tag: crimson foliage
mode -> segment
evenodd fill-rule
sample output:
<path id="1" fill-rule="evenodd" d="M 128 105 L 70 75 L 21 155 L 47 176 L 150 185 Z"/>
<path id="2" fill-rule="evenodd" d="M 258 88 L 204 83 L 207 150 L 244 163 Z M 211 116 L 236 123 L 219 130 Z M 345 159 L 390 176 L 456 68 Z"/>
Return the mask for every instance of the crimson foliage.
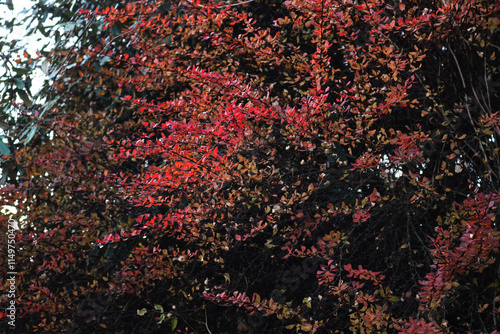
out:
<path id="1" fill-rule="evenodd" d="M 54 54 L 53 62 L 61 73 L 53 83 L 54 102 L 37 121 L 39 132 L 26 148 L 15 153 L 15 160 L 25 168 L 26 176 L 2 188 L 2 201 L 18 207 L 17 219 L 23 223 L 17 234 L 18 260 L 17 326 L 28 332 L 241 333 L 347 332 L 360 333 L 436 333 L 495 332 L 499 318 L 498 224 L 495 219 L 500 204 L 499 173 L 499 78 L 500 3 L 492 1 L 326 0 L 183 1 L 177 2 L 138 0 L 92 11 L 82 10 L 79 17 L 99 23 L 104 37 Z"/>

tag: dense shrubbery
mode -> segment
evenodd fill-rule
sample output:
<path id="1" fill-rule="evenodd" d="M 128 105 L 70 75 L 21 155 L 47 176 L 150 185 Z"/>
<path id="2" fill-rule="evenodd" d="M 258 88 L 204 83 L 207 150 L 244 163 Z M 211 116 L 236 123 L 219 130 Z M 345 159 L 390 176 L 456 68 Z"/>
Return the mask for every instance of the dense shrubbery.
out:
<path id="1" fill-rule="evenodd" d="M 42 113 L 24 104 L 22 112 L 36 129 L 29 144 L 13 142 L 12 160 L 21 172 L 2 187 L 2 203 L 18 206 L 15 218 L 23 222 L 18 234 L 17 327 L 29 332 L 238 333 L 350 332 L 357 333 L 493 333 L 499 319 L 498 224 L 495 219 L 499 204 L 499 129 L 498 96 L 500 3 L 492 1 L 389 1 L 267 0 L 219 2 L 193 1 L 124 1 L 113 7 L 79 11 L 80 38 L 74 47 L 55 50 L 51 57 L 53 79 L 43 92 L 48 101 Z"/>

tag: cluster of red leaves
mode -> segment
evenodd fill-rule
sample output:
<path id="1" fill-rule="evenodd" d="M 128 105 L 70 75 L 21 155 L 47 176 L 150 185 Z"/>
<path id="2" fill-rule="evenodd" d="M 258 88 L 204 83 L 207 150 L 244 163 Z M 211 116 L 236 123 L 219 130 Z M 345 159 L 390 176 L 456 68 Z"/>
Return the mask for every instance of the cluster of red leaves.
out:
<path id="1" fill-rule="evenodd" d="M 497 262 L 499 238 L 495 217 L 499 204 L 498 112 L 490 107 L 500 100 L 493 92 L 492 77 L 498 78 L 500 70 L 493 50 L 499 22 L 492 19 L 500 12 L 500 5 L 485 1 L 354 1 L 312 0 L 221 2 L 194 0 L 176 2 L 135 0 L 98 10 L 80 12 L 87 19 L 98 17 L 106 34 L 91 48 L 69 51 L 76 66 L 67 66 L 54 84 L 62 102 L 48 112 L 39 123 L 48 136 L 39 139 L 17 157 L 28 173 L 17 186 L 2 187 L 2 202 L 19 207 L 17 216 L 24 222 L 19 234 L 19 324 L 31 331 L 114 331 L 195 333 L 200 332 L 234 332 L 243 317 L 254 332 L 317 332 L 326 331 L 428 333 L 493 330 L 499 320 Z M 472 73 L 478 69 L 485 75 L 479 79 Z"/>
<path id="2" fill-rule="evenodd" d="M 495 262 L 495 258 L 491 257 L 491 252 L 500 246 L 500 236 L 496 230 L 491 227 L 496 213 L 491 208 L 496 208 L 500 200 L 500 194 L 485 195 L 481 193 L 474 198 L 469 198 L 461 205 L 455 206 L 453 214 L 461 219 L 458 223 L 454 218 L 444 222 L 447 228 L 439 227 L 437 231 L 438 237 L 432 239 L 432 246 L 431 253 L 434 259 L 432 267 L 437 270 L 426 275 L 425 279 L 420 282 L 422 286 L 420 293 L 422 311 L 429 311 L 438 309 L 442 301 L 447 295 L 451 294 L 453 289 L 459 287 L 460 283 L 455 280 L 457 276 L 463 275 L 473 272 L 481 272 Z"/>

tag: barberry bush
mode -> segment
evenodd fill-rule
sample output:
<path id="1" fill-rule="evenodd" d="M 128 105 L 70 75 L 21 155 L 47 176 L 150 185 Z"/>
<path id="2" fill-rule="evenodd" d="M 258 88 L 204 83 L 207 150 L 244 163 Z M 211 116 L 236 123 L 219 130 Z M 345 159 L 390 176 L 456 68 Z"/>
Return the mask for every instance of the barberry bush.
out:
<path id="1" fill-rule="evenodd" d="M 484 0 L 466 1 L 355 0 L 153 1 L 128 1 L 80 10 L 74 19 L 81 38 L 37 60 L 49 62 L 53 75 L 43 91 L 45 102 L 38 106 L 19 105 L 20 115 L 31 120 L 32 140 L 12 142 L 13 152 L 2 157 L 20 171 L 2 185 L 1 204 L 16 206 L 17 232 L 17 326 L 22 332 L 215 333 L 497 333 L 500 309 L 498 208 L 500 204 L 499 100 L 500 2 Z M 27 136 L 20 127 L 12 136 Z"/>

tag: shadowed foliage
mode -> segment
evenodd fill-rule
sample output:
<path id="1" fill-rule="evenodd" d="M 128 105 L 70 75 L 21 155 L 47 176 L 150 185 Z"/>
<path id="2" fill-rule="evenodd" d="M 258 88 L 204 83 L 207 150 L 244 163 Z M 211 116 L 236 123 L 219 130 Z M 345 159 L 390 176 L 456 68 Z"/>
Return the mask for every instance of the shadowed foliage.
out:
<path id="1" fill-rule="evenodd" d="M 39 106 L 18 105 L 21 117 L 33 130 L 30 140 L 21 143 L 26 126 L 12 126 L 12 151 L 1 158 L 23 171 L 3 180 L 1 202 L 18 208 L 12 217 L 21 223 L 16 235 L 17 327 L 26 332 L 203 333 L 495 333 L 499 319 L 498 209 L 499 205 L 499 75 L 500 3 L 485 0 L 415 1 L 256 0 L 252 1 L 138 1 L 95 7 L 90 2 L 73 18 L 76 41 L 69 34 L 50 55 L 35 61 L 49 61 L 52 76 L 40 94 L 47 100 Z"/>

